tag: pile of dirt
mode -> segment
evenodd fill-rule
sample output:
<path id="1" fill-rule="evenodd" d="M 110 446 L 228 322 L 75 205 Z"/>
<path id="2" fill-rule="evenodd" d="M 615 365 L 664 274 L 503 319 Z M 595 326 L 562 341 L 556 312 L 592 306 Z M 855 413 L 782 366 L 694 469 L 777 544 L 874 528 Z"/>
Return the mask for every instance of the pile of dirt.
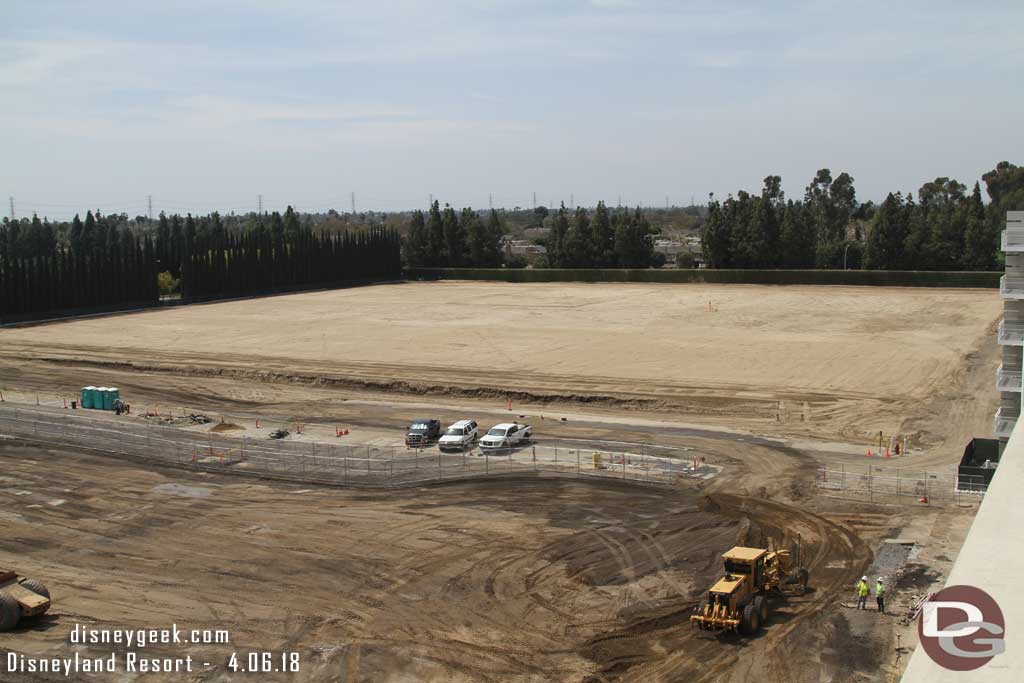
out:
<path id="1" fill-rule="evenodd" d="M 165 426 L 182 427 L 207 424 L 214 420 L 205 415 L 197 413 L 192 414 L 180 416 L 168 415 L 156 415 L 146 414 L 142 417 L 149 421 L 156 421 Z"/>
<path id="2" fill-rule="evenodd" d="M 213 427 L 210 431 L 219 433 L 233 431 L 244 430 L 244 427 L 241 426 L 234 423 L 229 423 L 221 422 Z"/>

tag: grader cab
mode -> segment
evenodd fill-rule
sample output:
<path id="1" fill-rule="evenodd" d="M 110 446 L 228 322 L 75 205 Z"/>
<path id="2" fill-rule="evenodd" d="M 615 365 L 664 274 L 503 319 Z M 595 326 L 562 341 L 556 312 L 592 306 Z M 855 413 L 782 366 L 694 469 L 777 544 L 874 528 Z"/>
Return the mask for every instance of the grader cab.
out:
<path id="1" fill-rule="evenodd" d="M 790 552 L 735 546 L 723 555 L 725 573 L 709 590 L 706 602 L 698 607 L 690 618 L 691 624 L 704 630 L 718 630 L 737 631 L 745 635 L 753 635 L 767 620 L 770 612 L 769 597 L 773 594 L 796 591 L 803 592 L 806 588 L 809 574 L 804 567 L 794 568 Z"/>

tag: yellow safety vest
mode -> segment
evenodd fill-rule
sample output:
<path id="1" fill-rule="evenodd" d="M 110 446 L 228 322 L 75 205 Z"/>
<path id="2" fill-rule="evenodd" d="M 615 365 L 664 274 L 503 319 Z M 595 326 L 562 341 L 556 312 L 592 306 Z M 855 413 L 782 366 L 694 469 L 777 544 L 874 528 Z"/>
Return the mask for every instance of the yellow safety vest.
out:
<path id="1" fill-rule="evenodd" d="M 876 596 L 881 598 L 884 594 L 885 590 L 883 584 L 879 582 L 879 583 L 876 584 Z"/>
<path id="2" fill-rule="evenodd" d="M 863 581 L 858 583 L 858 593 L 860 597 L 865 597 L 869 595 L 869 587 L 867 583 Z"/>

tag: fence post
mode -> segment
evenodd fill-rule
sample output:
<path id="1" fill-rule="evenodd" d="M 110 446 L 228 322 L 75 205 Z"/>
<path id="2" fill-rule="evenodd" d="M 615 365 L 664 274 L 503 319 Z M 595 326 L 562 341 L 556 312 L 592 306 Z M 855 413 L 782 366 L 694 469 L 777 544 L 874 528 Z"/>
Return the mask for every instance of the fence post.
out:
<path id="1" fill-rule="evenodd" d="M 579 450 L 576 451 L 577 461 L 577 476 L 581 476 L 581 471 L 580 452 Z"/>
<path id="2" fill-rule="evenodd" d="M 626 465 L 627 457 L 626 453 L 622 453 L 621 455 L 622 459 L 622 467 L 623 479 L 626 479 Z"/>

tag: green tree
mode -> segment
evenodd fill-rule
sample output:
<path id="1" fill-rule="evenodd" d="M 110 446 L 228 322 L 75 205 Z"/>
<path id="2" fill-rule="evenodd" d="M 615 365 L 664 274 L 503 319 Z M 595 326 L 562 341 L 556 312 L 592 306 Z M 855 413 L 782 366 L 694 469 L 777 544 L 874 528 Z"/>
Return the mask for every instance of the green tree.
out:
<path id="1" fill-rule="evenodd" d="M 443 267 L 447 265 L 447 252 L 444 229 L 439 203 L 436 199 L 430 208 L 427 220 L 427 229 L 428 245 L 427 264 L 432 267 Z"/>
<path id="2" fill-rule="evenodd" d="M 981 195 L 980 185 L 976 182 L 966 206 L 966 220 L 964 238 L 964 253 L 963 264 L 966 269 L 973 270 L 991 270 L 995 268 L 998 245 L 998 234 L 986 217 L 986 211 Z"/>
<path id="3" fill-rule="evenodd" d="M 888 270 L 904 268 L 905 258 L 904 250 L 906 246 L 908 232 L 907 215 L 904 208 L 902 195 L 889 193 L 879 208 L 875 216 L 874 225 L 868 238 L 867 251 L 867 260 L 870 268 Z"/>
<path id="4" fill-rule="evenodd" d="M 481 267 L 500 267 L 502 262 L 501 241 L 504 234 L 504 228 L 498 213 L 496 210 L 492 209 L 489 215 L 485 234 L 486 238 L 483 247 L 483 259 L 481 262 Z"/>
<path id="5" fill-rule="evenodd" d="M 410 222 L 406 244 L 406 257 L 410 267 L 423 267 L 429 263 L 428 251 L 429 247 L 424 215 L 421 210 L 415 210 L 412 215 Z"/>
<path id="6" fill-rule="evenodd" d="M 796 269 L 806 269 L 813 268 L 815 264 L 817 237 L 815 227 L 805 216 L 804 203 L 790 201 L 786 204 L 783 214 L 780 231 L 780 263 L 782 267 Z"/>
<path id="7" fill-rule="evenodd" d="M 593 254 L 593 266 L 599 268 L 609 268 L 615 266 L 615 236 L 607 207 L 603 201 L 599 201 L 596 208 L 590 225 Z"/>
<path id="8" fill-rule="evenodd" d="M 465 263 L 467 251 L 466 231 L 459 221 L 458 216 L 453 208 L 446 204 L 442 219 L 442 226 L 444 238 L 446 259 L 448 267 L 462 267 Z"/>
<path id="9" fill-rule="evenodd" d="M 578 207 L 575 211 L 563 244 L 564 262 L 563 267 L 576 268 L 594 268 L 592 253 L 592 238 L 589 218 L 586 212 L 582 207 Z"/>

